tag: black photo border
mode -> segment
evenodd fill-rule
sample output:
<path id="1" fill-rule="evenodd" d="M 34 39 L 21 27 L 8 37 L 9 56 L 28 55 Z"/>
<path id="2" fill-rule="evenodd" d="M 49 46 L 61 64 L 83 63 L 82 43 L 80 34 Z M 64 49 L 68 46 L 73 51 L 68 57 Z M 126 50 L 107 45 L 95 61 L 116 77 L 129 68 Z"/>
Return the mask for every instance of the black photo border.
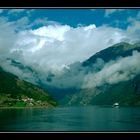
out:
<path id="1" fill-rule="evenodd" d="M 129 8 L 133 9 L 137 8 L 140 9 L 140 7 L 139 0 L 2 0 L 0 3 L 0 8 L 8 8 L 13 9 L 17 8 L 21 9 L 25 8 L 29 9 L 51 8 L 81 8 L 79 9 L 88 8 L 92 8 L 90 9 L 99 8 L 113 8 L 117 9 L 124 8 Z M 117 139 L 117 140 L 122 139 L 139 139 L 140 132 L 0 132 L 0 138 L 5 139 L 24 139 L 24 140 L 28 139 L 32 140 L 31 139 L 58 139 L 62 140 L 73 139 L 79 140 L 77 139 L 86 139 L 84 140 L 93 139 L 108 139 L 112 140 Z"/>

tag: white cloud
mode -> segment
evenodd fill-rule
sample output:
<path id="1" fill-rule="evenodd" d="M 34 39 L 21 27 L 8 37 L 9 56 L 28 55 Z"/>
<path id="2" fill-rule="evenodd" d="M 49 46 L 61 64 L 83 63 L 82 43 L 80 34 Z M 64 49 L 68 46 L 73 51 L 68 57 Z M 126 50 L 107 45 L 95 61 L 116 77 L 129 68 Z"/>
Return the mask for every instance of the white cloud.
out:
<path id="1" fill-rule="evenodd" d="M 28 23 L 28 18 L 24 17 L 20 19 L 16 22 L 8 22 L 8 20 L 0 17 L 0 32 L 1 30 L 0 39 L 0 55 L 1 65 L 11 72 L 20 76 L 28 77 L 30 75 L 27 71 L 22 72 L 18 70 L 18 73 L 16 68 L 14 69 L 9 62 L 7 62 L 6 58 L 10 58 L 22 63 L 25 66 L 32 68 L 35 72 L 39 73 L 40 78 L 45 79 L 45 75 L 47 75 L 50 71 L 59 75 L 63 72 L 63 69 L 67 67 L 67 66 L 76 62 L 81 62 L 87 59 L 94 54 L 112 45 L 120 42 L 125 40 L 132 41 L 135 39 L 129 32 L 116 28 L 105 26 L 98 27 L 94 24 L 87 26 L 82 26 L 74 28 L 68 25 L 64 25 L 56 24 L 43 26 L 39 28 L 35 29 L 26 29 L 21 31 L 15 32 L 16 29 Z M 30 80 L 34 77 L 29 77 Z M 64 79 L 64 84 L 66 79 Z"/>
<path id="2" fill-rule="evenodd" d="M 8 14 L 11 15 L 17 16 L 22 13 L 26 14 L 27 17 L 31 17 L 33 12 L 36 10 L 34 9 L 27 9 L 29 10 L 25 9 L 21 9 L 19 8 L 17 9 L 6 9 L 8 10 Z"/>
<path id="3" fill-rule="evenodd" d="M 140 11 L 139 11 L 136 16 L 135 18 L 138 19 L 140 19 Z"/>
<path id="4" fill-rule="evenodd" d="M 2 9 L 0 9 L 0 14 L 2 14 L 4 10 Z"/>
<path id="5" fill-rule="evenodd" d="M 48 26 L 44 26 L 34 30 L 27 30 L 23 31 L 18 34 L 18 39 L 15 44 L 17 46 L 13 49 L 17 51 L 22 51 L 24 58 L 24 62 L 28 63 L 28 65 L 32 65 L 32 62 L 35 61 L 35 63 L 39 64 L 42 70 L 45 66 L 46 67 L 46 71 L 50 69 L 57 70 L 61 70 L 63 67 L 63 65 L 69 65 L 75 62 L 79 61 L 83 61 L 88 58 L 92 55 L 101 50 L 104 49 L 109 46 L 119 42 L 122 41 L 127 38 L 125 33 L 121 30 L 103 26 L 104 27 L 95 28 L 95 25 L 91 25 L 83 27 L 80 27 L 74 28 L 67 25 L 50 25 Z"/>
<path id="6" fill-rule="evenodd" d="M 139 41 L 140 33 L 140 21 L 132 19 L 130 20 L 132 20 L 128 27 L 127 27 L 126 31 L 133 36 L 133 39 L 134 37 L 136 41 Z"/>
<path id="7" fill-rule="evenodd" d="M 127 19 L 127 21 L 129 24 L 127 28 L 127 32 L 132 34 L 136 39 L 137 37 L 139 41 L 140 31 L 140 12 L 138 12 L 136 16 L 129 16 Z"/>
<path id="8" fill-rule="evenodd" d="M 140 21 L 135 20 L 135 21 L 132 22 L 131 25 L 128 26 L 127 31 L 130 32 L 135 32 L 139 30 L 140 28 Z"/>
<path id="9" fill-rule="evenodd" d="M 25 17 L 25 16 L 21 18 L 16 21 L 16 25 L 18 26 L 19 25 L 21 27 L 28 25 L 29 21 L 28 17 Z"/>
<path id="10" fill-rule="evenodd" d="M 10 48 L 11 50 L 14 46 L 14 42 L 15 44 L 16 39 L 14 31 L 15 27 L 14 28 L 13 22 L 8 22 L 6 18 L 1 17 L 0 20 L 0 33 L 1 31 L 0 38 L 0 58 L 4 57 L 4 58 L 8 56 L 9 54 Z"/>
<path id="11" fill-rule="evenodd" d="M 26 9 L 10 9 L 8 13 L 11 14 L 16 14 L 26 11 Z"/>
<path id="12" fill-rule="evenodd" d="M 98 86 L 101 86 L 105 84 L 115 84 L 120 82 L 129 80 L 133 78 L 138 74 L 140 74 L 140 60 L 139 62 L 140 57 L 140 53 L 139 53 L 136 51 L 134 51 L 132 56 L 124 57 L 126 58 L 121 58 L 117 60 L 111 61 L 105 64 L 101 71 L 100 71 L 96 73 L 91 73 L 85 77 L 84 84 L 83 83 L 83 88 L 94 88 Z"/>
<path id="13" fill-rule="evenodd" d="M 125 9 L 106 9 L 105 12 L 105 17 L 108 17 L 114 13 L 119 12 L 125 11 Z"/>
<path id="14" fill-rule="evenodd" d="M 58 25 L 51 26 L 53 25 L 48 25 L 50 26 L 45 27 L 47 26 L 41 27 L 38 29 L 34 30 L 30 30 L 30 33 L 37 36 L 40 36 L 48 38 L 48 41 L 50 39 L 51 40 L 55 39 L 56 40 L 63 41 L 64 39 L 64 34 L 70 30 L 70 27 L 66 25 L 62 26 Z"/>
<path id="15" fill-rule="evenodd" d="M 92 11 L 98 10 L 96 9 L 89 9 Z"/>
<path id="16" fill-rule="evenodd" d="M 48 24 L 49 20 L 48 22 L 48 18 L 38 18 L 34 20 L 33 25 L 36 24 L 34 25 L 39 24 L 44 24 L 42 25 Z"/>

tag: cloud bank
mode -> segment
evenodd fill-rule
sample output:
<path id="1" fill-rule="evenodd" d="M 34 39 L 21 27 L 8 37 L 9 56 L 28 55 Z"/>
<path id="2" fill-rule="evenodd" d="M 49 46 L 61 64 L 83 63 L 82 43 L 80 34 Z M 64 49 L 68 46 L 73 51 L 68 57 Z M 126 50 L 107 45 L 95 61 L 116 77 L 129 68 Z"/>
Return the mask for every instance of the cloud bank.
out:
<path id="1" fill-rule="evenodd" d="M 105 17 L 108 17 L 117 12 L 121 12 L 127 10 L 125 9 L 106 9 L 105 12 Z"/>
<path id="2" fill-rule="evenodd" d="M 65 86 L 72 86 L 76 83 L 72 81 L 72 77 L 76 81 L 82 77 L 84 72 L 79 74 L 79 78 L 73 74 L 67 75 L 67 79 L 63 76 L 64 70 L 69 69 L 69 65 L 71 65 L 77 62 L 83 62 L 91 56 L 100 51 L 114 44 L 124 41 L 130 42 L 131 43 L 136 41 L 139 37 L 132 29 L 130 34 L 127 30 L 123 30 L 103 25 L 104 26 L 97 27 L 93 24 L 86 26 L 82 26 L 72 27 L 68 25 L 54 24 L 44 25 L 35 29 L 32 28 L 28 29 L 26 27 L 30 27 L 29 22 L 27 17 L 23 17 L 17 21 L 7 21 L 9 20 L 1 16 L 0 21 L 0 65 L 6 70 L 13 73 L 21 78 L 28 80 L 35 83 L 39 79 L 46 82 L 46 77 L 51 73 L 58 76 L 54 84 L 59 83 Z M 12 64 L 10 60 L 14 60 L 22 65 L 22 69 Z M 68 79 L 70 75 L 71 79 L 69 81 Z M 58 79 L 61 77 L 61 80 Z"/>
<path id="3" fill-rule="evenodd" d="M 117 84 L 117 83 L 129 80 L 133 78 L 138 74 L 140 74 L 140 60 L 139 62 L 140 57 L 140 53 L 136 51 L 134 51 L 132 55 L 127 57 L 121 58 L 118 59 L 113 61 L 113 60 L 105 64 L 104 66 L 99 72 L 95 73 L 91 73 L 86 76 L 84 80 L 83 88 L 93 88 L 101 86 L 105 84 Z"/>

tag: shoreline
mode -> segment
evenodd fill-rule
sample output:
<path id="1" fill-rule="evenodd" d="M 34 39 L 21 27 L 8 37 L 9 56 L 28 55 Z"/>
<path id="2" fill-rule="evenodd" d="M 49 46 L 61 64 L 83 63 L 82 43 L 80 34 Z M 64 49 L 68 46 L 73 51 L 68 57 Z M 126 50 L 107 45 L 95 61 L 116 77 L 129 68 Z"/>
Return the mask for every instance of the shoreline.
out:
<path id="1" fill-rule="evenodd" d="M 36 107 L 0 107 L 0 111 L 2 109 L 51 109 L 59 107 L 79 107 L 79 106 L 40 106 Z M 120 106 L 116 107 L 109 105 L 93 105 L 91 106 L 90 104 L 89 106 L 85 106 L 87 107 L 103 107 L 116 108 L 127 108 L 131 107 L 136 108 L 140 108 L 140 106 Z M 80 107 L 86 107 L 84 106 L 83 106 Z"/>
<path id="2" fill-rule="evenodd" d="M 56 107 L 0 107 L 0 109 L 51 109 Z"/>

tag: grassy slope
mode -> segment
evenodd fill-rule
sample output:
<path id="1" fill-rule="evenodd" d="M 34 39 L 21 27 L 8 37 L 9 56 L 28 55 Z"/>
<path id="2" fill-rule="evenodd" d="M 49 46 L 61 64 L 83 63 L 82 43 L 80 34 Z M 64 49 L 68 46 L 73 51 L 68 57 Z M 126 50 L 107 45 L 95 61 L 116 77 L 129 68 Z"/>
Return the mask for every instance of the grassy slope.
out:
<path id="1" fill-rule="evenodd" d="M 18 79 L 19 78 L 7 72 L 4 72 L 0 67 L 0 106 L 3 107 L 11 106 L 14 107 L 20 107 L 37 106 L 35 107 L 42 106 L 46 107 L 51 106 L 56 106 L 57 104 L 51 96 L 47 93 L 38 87 L 25 81 Z M 33 99 L 32 103 L 27 102 L 23 102 L 22 99 L 26 99 L 28 98 Z"/>

